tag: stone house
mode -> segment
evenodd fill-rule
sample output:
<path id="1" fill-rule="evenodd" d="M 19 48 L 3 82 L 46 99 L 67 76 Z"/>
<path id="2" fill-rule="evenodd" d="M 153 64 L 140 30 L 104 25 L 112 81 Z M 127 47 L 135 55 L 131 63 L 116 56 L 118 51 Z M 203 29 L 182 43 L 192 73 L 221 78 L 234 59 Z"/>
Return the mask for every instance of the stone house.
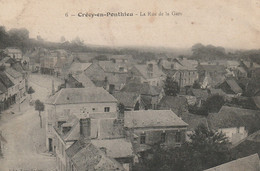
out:
<path id="1" fill-rule="evenodd" d="M 130 139 L 133 145 L 135 153 L 136 153 L 143 157 L 145 151 L 150 149 L 154 145 L 159 143 L 164 146 L 177 147 L 181 145 L 185 141 L 185 137 L 188 124 L 187 124 L 180 118 L 174 113 L 170 110 L 144 110 L 140 111 L 126 111 L 124 114 L 124 126 L 127 137 Z"/>
<path id="2" fill-rule="evenodd" d="M 107 114 L 112 113 L 117 111 L 117 101 L 115 98 L 102 88 L 94 87 L 90 87 L 88 88 L 68 88 L 62 89 L 58 92 L 52 96 L 45 102 L 46 106 L 47 115 L 48 115 L 46 123 L 46 147 L 51 151 L 54 149 L 52 144 L 53 138 L 52 128 L 55 123 L 58 119 L 63 117 L 70 113 L 92 113 L 96 114 L 105 112 Z"/>

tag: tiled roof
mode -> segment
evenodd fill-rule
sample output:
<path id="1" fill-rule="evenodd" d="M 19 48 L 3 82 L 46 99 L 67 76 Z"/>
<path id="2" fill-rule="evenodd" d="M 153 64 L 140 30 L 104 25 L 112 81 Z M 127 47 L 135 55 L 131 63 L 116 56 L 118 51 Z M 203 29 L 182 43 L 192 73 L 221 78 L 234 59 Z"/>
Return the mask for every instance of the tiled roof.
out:
<path id="1" fill-rule="evenodd" d="M 242 158 L 226 163 L 206 170 L 204 171 L 259 171 L 260 169 L 260 162 L 258 154 L 255 154 Z"/>
<path id="2" fill-rule="evenodd" d="M 20 72 L 18 72 L 15 70 L 9 67 L 6 67 L 5 72 L 14 78 L 18 78 L 23 76 L 22 75 Z"/>
<path id="3" fill-rule="evenodd" d="M 86 73 L 82 73 L 78 74 L 75 74 L 71 76 L 79 82 L 82 83 L 83 86 L 86 87 L 95 87 L 95 84 L 84 74 Z"/>
<path id="4" fill-rule="evenodd" d="M 199 65 L 199 69 L 202 70 L 204 70 L 208 72 L 215 72 L 216 71 L 218 73 L 225 73 L 226 71 L 225 70 L 225 66 L 221 65 Z"/>
<path id="5" fill-rule="evenodd" d="M 207 90 L 197 89 L 192 89 L 192 91 L 193 95 L 197 98 L 202 98 L 200 99 L 206 100 L 208 98 L 208 94 Z"/>
<path id="6" fill-rule="evenodd" d="M 160 88 L 153 86 L 152 86 L 147 83 L 142 83 L 130 82 L 126 84 L 121 90 L 121 92 L 130 92 L 146 95 L 150 95 L 155 96 L 160 94 L 161 90 Z"/>
<path id="7" fill-rule="evenodd" d="M 71 64 L 69 71 L 74 73 L 77 72 L 82 72 L 86 70 L 92 63 L 79 63 L 75 62 Z"/>
<path id="8" fill-rule="evenodd" d="M 111 61 L 99 61 L 98 63 L 102 69 L 106 72 L 119 72 L 116 68 L 116 64 Z"/>
<path id="9" fill-rule="evenodd" d="M 97 140 L 92 140 L 91 142 L 97 147 L 102 148 L 102 147 L 106 149 L 106 152 L 107 156 L 114 158 L 120 158 L 129 157 L 133 156 L 133 151 L 131 142 L 130 142 L 123 138 L 119 138 L 121 139 L 115 139 Z"/>
<path id="10" fill-rule="evenodd" d="M 69 104 L 88 103 L 93 103 L 112 102 L 117 102 L 117 100 L 110 94 L 105 90 L 103 88 L 97 87 L 90 87 L 86 88 L 66 88 L 62 89 L 54 95 L 49 98 L 46 102 L 48 104 L 57 104 L 55 105 L 64 104 Z"/>
<path id="11" fill-rule="evenodd" d="M 105 139 L 110 138 L 108 139 L 115 138 L 120 138 L 124 137 L 123 130 L 123 124 L 118 121 L 119 120 L 113 119 L 101 119 L 99 123 L 100 129 L 100 137 L 98 138 L 103 139 Z"/>
<path id="12" fill-rule="evenodd" d="M 133 108 L 139 96 L 137 93 L 131 92 L 116 92 L 112 94 L 114 95 L 113 96 L 119 101 L 117 102 L 124 104 L 125 107 L 129 107 Z"/>
<path id="13" fill-rule="evenodd" d="M 150 77 L 148 74 L 147 69 L 147 65 L 135 65 L 134 67 L 141 73 L 143 77 L 147 79 L 151 78 L 155 78 L 160 77 L 165 75 L 159 68 L 155 63 L 153 66 L 153 73 L 152 71 L 153 75 Z"/>
<path id="14" fill-rule="evenodd" d="M 107 157 L 104 153 L 91 143 L 88 141 L 83 140 L 79 140 L 66 150 L 66 152 L 71 161 L 78 171 L 93 170 L 106 170 L 110 171 L 119 170 L 124 170 L 123 168 L 118 162 L 111 158 Z"/>
<path id="15" fill-rule="evenodd" d="M 178 108 L 182 106 L 187 106 L 187 99 L 185 97 L 175 96 L 164 96 L 160 101 L 158 105 L 159 108 L 162 109 L 174 109 Z"/>
<path id="16" fill-rule="evenodd" d="M 170 110 L 142 110 L 140 111 L 126 111 L 125 114 L 125 127 L 131 128 L 152 127 L 168 127 L 183 126 L 187 126 L 187 124 L 183 121 L 174 113 Z"/>
<path id="17" fill-rule="evenodd" d="M 238 84 L 234 79 L 227 79 L 226 81 L 227 83 L 230 87 L 233 92 L 238 93 L 242 93 L 242 89 L 241 88 Z"/>
<path id="18" fill-rule="evenodd" d="M 257 119 L 258 121 L 260 116 L 260 111 L 254 110 L 243 109 L 239 108 L 224 106 L 222 106 L 222 107 L 218 113 L 213 113 L 208 115 L 208 119 L 209 125 L 212 129 L 226 128 L 235 127 L 245 126 L 246 127 L 250 127 L 250 124 L 254 124 L 252 122 Z"/>
<path id="19" fill-rule="evenodd" d="M 243 157 L 257 153 L 260 155 L 260 131 L 258 131 L 250 135 L 241 141 L 237 144 L 235 144 L 232 148 L 231 152 L 232 152 L 234 156 L 241 157 Z"/>
<path id="20" fill-rule="evenodd" d="M 1 71 L 0 74 L 0 81 L 4 84 L 6 88 L 10 88 L 10 87 L 14 86 L 14 83 L 10 80 L 6 74 L 7 73 L 5 73 Z"/>

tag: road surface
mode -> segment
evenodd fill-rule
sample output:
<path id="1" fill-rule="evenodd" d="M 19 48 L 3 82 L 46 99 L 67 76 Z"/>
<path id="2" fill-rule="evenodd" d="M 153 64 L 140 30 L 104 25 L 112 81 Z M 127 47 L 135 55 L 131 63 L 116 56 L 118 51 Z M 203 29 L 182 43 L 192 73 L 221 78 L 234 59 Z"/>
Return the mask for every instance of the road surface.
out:
<path id="1" fill-rule="evenodd" d="M 43 122 L 43 128 L 40 129 L 38 112 L 34 110 L 34 106 L 29 106 L 28 100 L 21 105 L 21 109 L 20 114 L 17 109 L 18 105 L 13 108 L 14 116 L 4 123 L 1 123 L 0 128 L 4 137 L 7 141 L 4 148 L 4 157 L 0 161 L 0 171 L 4 171 L 17 170 L 21 171 L 28 170 L 43 170 L 50 171 L 55 169 L 55 158 L 46 152 L 45 145 L 45 131 L 44 124 L 46 112 L 42 112 Z M 31 75 L 29 81 L 29 85 L 32 86 L 35 92 L 32 96 L 33 100 L 39 99 L 44 102 L 48 97 L 52 90 L 52 78 L 48 76 L 36 75 Z M 61 82 L 55 81 L 55 85 L 56 89 Z M 9 113 L 8 115 L 13 115 Z"/>

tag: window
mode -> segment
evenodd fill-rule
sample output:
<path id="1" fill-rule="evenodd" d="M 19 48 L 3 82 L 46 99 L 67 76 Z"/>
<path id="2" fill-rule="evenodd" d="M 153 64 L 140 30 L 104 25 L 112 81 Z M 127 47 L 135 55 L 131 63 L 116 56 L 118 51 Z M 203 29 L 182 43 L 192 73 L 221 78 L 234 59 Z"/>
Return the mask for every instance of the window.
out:
<path id="1" fill-rule="evenodd" d="M 239 127 L 236 128 L 237 133 L 239 133 Z"/>
<path id="2" fill-rule="evenodd" d="M 109 112 L 110 111 L 110 107 L 105 107 L 104 110 L 104 112 Z"/>
<path id="3" fill-rule="evenodd" d="M 141 133 L 140 140 L 140 144 L 145 144 L 146 138 L 146 134 L 144 132 L 142 135 Z"/>
<path id="4" fill-rule="evenodd" d="M 92 110 L 93 112 L 97 110 L 95 108 L 94 109 L 93 107 Z"/>
<path id="5" fill-rule="evenodd" d="M 181 133 L 180 132 L 176 132 L 175 139 L 176 142 L 179 143 L 181 142 Z"/>
<path id="6" fill-rule="evenodd" d="M 164 132 L 162 133 L 161 134 L 161 143 L 165 143 L 166 141 L 166 133 Z"/>

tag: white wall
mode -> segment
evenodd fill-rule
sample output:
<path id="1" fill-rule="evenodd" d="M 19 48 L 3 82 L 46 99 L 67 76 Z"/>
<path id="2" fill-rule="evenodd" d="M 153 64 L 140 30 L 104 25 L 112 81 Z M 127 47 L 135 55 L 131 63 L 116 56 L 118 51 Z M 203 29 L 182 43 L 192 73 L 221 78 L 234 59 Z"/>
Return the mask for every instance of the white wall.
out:
<path id="1" fill-rule="evenodd" d="M 232 144 L 234 144 L 240 141 L 248 136 L 248 133 L 245 129 L 245 127 L 237 127 L 239 128 L 234 127 L 232 128 L 223 128 L 218 130 L 219 132 L 223 132 L 228 138 Z"/>

